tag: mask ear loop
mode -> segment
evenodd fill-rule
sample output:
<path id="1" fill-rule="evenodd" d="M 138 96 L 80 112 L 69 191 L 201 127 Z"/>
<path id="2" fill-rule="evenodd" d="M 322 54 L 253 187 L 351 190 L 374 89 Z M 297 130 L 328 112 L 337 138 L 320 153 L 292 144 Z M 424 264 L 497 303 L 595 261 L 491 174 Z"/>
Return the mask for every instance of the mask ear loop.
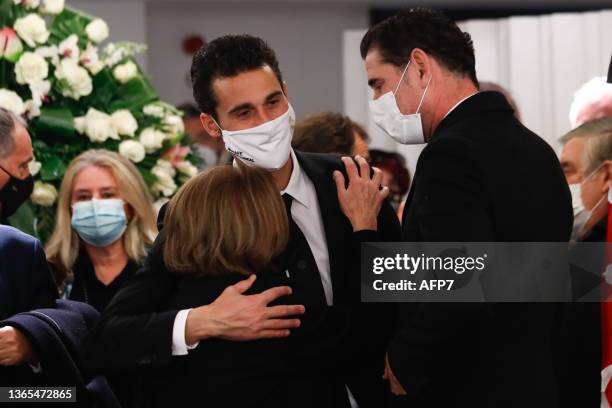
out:
<path id="1" fill-rule="evenodd" d="M 421 98 L 418 106 L 417 109 L 416 113 L 419 113 L 421 106 L 424 100 L 424 98 L 426 94 L 432 78 L 432 76 L 430 76 L 430 79 L 429 79 L 423 94 Z"/>

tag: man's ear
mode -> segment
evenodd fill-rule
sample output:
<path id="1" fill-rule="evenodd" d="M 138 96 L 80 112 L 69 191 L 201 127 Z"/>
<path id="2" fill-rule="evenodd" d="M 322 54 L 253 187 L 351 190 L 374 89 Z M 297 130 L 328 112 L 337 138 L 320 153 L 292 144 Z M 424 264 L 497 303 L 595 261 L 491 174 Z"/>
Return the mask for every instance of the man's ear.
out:
<path id="1" fill-rule="evenodd" d="M 204 113 L 200 113 L 200 121 L 204 129 L 211 137 L 216 138 L 222 137 L 221 130 L 214 119 L 210 114 Z"/>
<path id="2" fill-rule="evenodd" d="M 424 87 L 428 83 L 429 79 L 432 74 L 430 57 L 426 52 L 419 48 L 414 48 L 411 53 L 411 65 L 414 65 L 418 70 L 419 77 Z"/>

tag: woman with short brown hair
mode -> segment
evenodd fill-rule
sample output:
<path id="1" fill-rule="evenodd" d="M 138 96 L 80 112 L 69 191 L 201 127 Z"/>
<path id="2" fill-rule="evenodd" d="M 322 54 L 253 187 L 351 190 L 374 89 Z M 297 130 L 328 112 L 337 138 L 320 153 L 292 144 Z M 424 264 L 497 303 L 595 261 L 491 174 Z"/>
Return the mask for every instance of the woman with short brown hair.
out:
<path id="1" fill-rule="evenodd" d="M 288 284 L 288 273 L 285 267 L 291 248 L 287 249 L 289 230 L 286 208 L 270 173 L 238 162 L 236 166 L 221 166 L 210 169 L 189 180 L 170 202 L 166 213 L 161 237 L 164 241 L 163 258 L 169 273 L 181 275 L 176 288 L 164 310 L 184 310 L 211 304 L 225 289 L 252 274 L 258 275 L 247 294 L 260 293 L 271 288 Z M 173 356 L 170 364 L 148 372 L 144 382 L 144 407 L 188 406 L 227 407 L 269 407 L 310 406 L 332 407 L 336 398 L 333 369 L 334 360 L 313 344 L 323 338 L 327 330 L 313 332 L 310 326 L 318 328 L 324 325 L 322 312 L 313 307 L 301 320 L 302 326 L 292 331 L 289 337 L 240 342 L 208 337 L 189 350 L 187 355 Z M 293 294 L 279 299 L 276 304 L 298 304 L 301 289 L 297 288 Z"/>

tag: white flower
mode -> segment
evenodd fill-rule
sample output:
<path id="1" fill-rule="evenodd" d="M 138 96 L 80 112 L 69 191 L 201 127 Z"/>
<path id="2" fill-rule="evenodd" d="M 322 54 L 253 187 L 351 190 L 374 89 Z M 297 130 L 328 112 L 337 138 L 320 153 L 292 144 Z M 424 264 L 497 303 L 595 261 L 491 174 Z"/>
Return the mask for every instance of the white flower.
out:
<path id="1" fill-rule="evenodd" d="M 60 58 L 59 60 L 58 50 L 57 46 L 53 45 L 52 46 L 38 47 L 34 52 L 38 55 L 44 58 L 50 58 L 53 65 L 56 66 L 59 64 Z"/>
<path id="2" fill-rule="evenodd" d="M 156 117 L 160 118 L 163 117 L 164 113 L 164 108 L 161 106 L 157 104 L 150 104 L 143 107 L 143 113 L 148 116 Z"/>
<path id="3" fill-rule="evenodd" d="M 156 215 L 157 216 L 162 206 L 168 202 L 169 202 L 169 199 L 167 197 L 163 197 L 161 198 L 160 198 L 153 203 L 153 207 Z"/>
<path id="4" fill-rule="evenodd" d="M 41 166 L 42 166 L 40 162 L 39 162 L 34 159 L 33 159 L 29 162 L 28 163 L 29 171 L 32 176 L 35 176 L 40 170 Z"/>
<path id="5" fill-rule="evenodd" d="M 183 120 L 180 116 L 176 115 L 168 115 L 162 120 L 162 124 L 166 132 L 168 137 L 170 138 L 184 132 L 184 124 Z"/>
<path id="6" fill-rule="evenodd" d="M 26 6 L 26 8 L 31 9 L 36 8 L 39 6 L 40 2 L 40 0 L 14 0 L 14 4 L 17 5 L 22 4 Z"/>
<path id="7" fill-rule="evenodd" d="M 89 70 L 92 75 L 95 75 L 104 68 L 104 64 L 99 58 L 98 49 L 90 43 L 88 43 L 87 48 L 82 52 L 80 60 L 81 64 Z"/>
<path id="8" fill-rule="evenodd" d="M 176 164 L 176 166 L 177 170 L 181 173 L 187 175 L 188 177 L 192 177 L 196 175 L 198 171 L 197 167 L 192 164 L 191 162 L 187 161 L 182 161 Z"/>
<path id="9" fill-rule="evenodd" d="M 25 111 L 26 107 L 23 101 L 19 95 L 13 91 L 6 89 L 0 89 L 0 106 L 18 115 L 22 115 Z"/>
<path id="10" fill-rule="evenodd" d="M 31 199 L 33 203 L 42 206 L 48 207 L 53 205 L 57 198 L 58 194 L 57 190 L 52 184 L 44 183 L 40 181 L 36 181 L 34 185 L 33 191 L 31 195 Z"/>
<path id="11" fill-rule="evenodd" d="M 121 83 L 124 84 L 138 75 L 138 67 L 131 61 L 129 61 L 116 67 L 113 71 L 113 75 L 116 80 Z"/>
<path id="12" fill-rule="evenodd" d="M 82 134 L 84 133 L 92 142 L 104 142 L 109 138 L 116 139 L 120 139 L 115 129 L 112 124 L 111 117 L 107 114 L 90 107 L 87 113 L 84 117 L 75 118 L 74 124 L 77 131 Z"/>
<path id="13" fill-rule="evenodd" d="M 79 56 L 78 37 L 76 34 L 72 34 L 62 41 L 58 46 L 58 52 L 61 57 L 66 59 L 70 59 L 74 61 L 79 61 Z"/>
<path id="14" fill-rule="evenodd" d="M 14 25 L 14 29 L 21 38 L 31 47 L 35 47 L 36 43 L 42 44 L 46 42 L 49 36 L 49 32 L 46 27 L 46 24 L 43 18 L 36 14 L 28 14 L 27 16 L 17 19 Z"/>
<path id="15" fill-rule="evenodd" d="M 35 103 L 37 107 L 41 106 L 44 100 L 49 93 L 51 89 L 51 83 L 47 79 L 42 81 L 34 82 L 29 84 L 29 87 L 32 94 L 32 101 Z"/>
<path id="16" fill-rule="evenodd" d="M 14 69 L 16 76 L 16 81 L 20 84 L 28 84 L 42 81 L 48 77 L 48 65 L 44 58 L 32 52 L 25 52 L 16 63 Z"/>
<path id="17" fill-rule="evenodd" d="M 144 146 L 147 153 L 151 153 L 161 148 L 164 140 L 165 140 L 165 135 L 163 132 L 159 131 L 152 127 L 148 127 L 140 133 L 140 143 Z"/>
<path id="18" fill-rule="evenodd" d="M 88 36 L 91 41 L 97 44 L 105 40 L 109 35 L 109 29 L 107 24 L 101 19 L 97 18 L 92 21 L 87 25 L 85 29 Z"/>
<path id="19" fill-rule="evenodd" d="M 62 91 L 62 95 L 78 100 L 80 97 L 89 95 L 92 92 L 93 88 L 92 80 L 87 71 L 87 70 L 79 66 L 75 61 L 68 59 L 63 59 L 60 63 L 55 72 L 56 78 L 65 81 Z"/>
<path id="20" fill-rule="evenodd" d="M 129 110 L 124 109 L 114 112 L 111 116 L 111 121 L 113 126 L 119 135 L 133 137 L 135 133 L 138 128 L 138 123 Z"/>
<path id="21" fill-rule="evenodd" d="M 63 11 L 65 3 L 65 0 L 42 0 L 42 6 L 40 10 L 42 12 L 48 14 L 59 14 Z"/>
<path id="22" fill-rule="evenodd" d="M 25 114 L 28 120 L 29 120 L 38 116 L 40 116 L 40 102 L 37 102 L 32 99 L 28 100 L 24 103 L 25 109 Z"/>
<path id="23" fill-rule="evenodd" d="M 139 142 L 135 140 L 126 140 L 120 143 L 118 150 L 120 155 L 126 158 L 135 163 L 142 161 L 146 155 L 144 146 Z"/>
<path id="24" fill-rule="evenodd" d="M 177 186 L 173 178 L 175 175 L 175 171 L 171 163 L 167 160 L 159 159 L 156 163 L 156 165 L 151 169 L 151 173 L 156 176 L 157 182 L 152 186 L 152 190 L 157 193 L 161 193 L 163 196 L 168 197 L 172 195 L 176 190 Z"/>

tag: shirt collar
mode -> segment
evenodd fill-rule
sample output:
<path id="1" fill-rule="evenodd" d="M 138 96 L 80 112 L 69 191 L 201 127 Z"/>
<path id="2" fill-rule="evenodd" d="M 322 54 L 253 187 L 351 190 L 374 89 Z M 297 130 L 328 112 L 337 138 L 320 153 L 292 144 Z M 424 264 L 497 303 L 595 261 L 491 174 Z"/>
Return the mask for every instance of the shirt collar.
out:
<path id="1" fill-rule="evenodd" d="M 466 97 L 461 100 L 456 104 L 448 111 L 444 117 L 444 118 L 447 116 L 462 103 L 469 98 L 473 96 L 479 92 L 477 92 L 473 94 Z"/>
<path id="2" fill-rule="evenodd" d="M 290 160 L 292 160 L 293 166 L 289 181 L 286 188 L 281 191 L 281 195 L 287 193 L 294 199 L 306 207 L 309 207 L 310 203 L 309 195 L 308 195 L 305 175 L 292 148 L 290 151 Z"/>

